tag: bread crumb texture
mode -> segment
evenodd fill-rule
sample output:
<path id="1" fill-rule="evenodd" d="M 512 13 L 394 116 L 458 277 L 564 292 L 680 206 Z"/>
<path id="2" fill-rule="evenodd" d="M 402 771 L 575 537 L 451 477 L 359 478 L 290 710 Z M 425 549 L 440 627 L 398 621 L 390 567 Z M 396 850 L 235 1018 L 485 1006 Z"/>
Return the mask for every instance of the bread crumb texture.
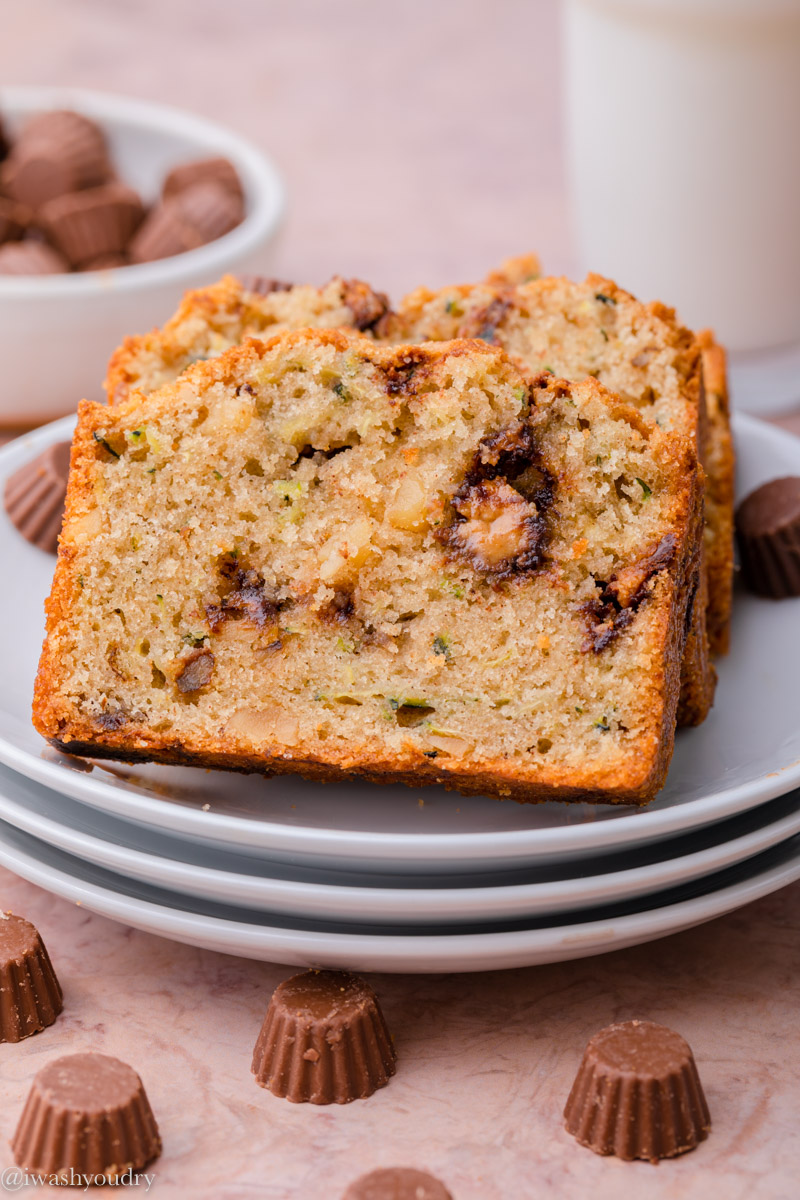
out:
<path id="1" fill-rule="evenodd" d="M 591 378 L 579 383 L 523 373 L 501 349 L 477 340 L 382 347 L 355 332 L 305 330 L 247 343 L 191 368 L 149 397 L 134 391 L 114 407 L 83 402 L 75 437 L 67 509 L 34 704 L 36 728 L 68 752 L 335 778 L 343 773 L 535 800 L 555 798 L 646 803 L 663 783 L 672 749 L 681 660 L 698 560 L 702 498 L 691 440 L 651 422 Z"/>

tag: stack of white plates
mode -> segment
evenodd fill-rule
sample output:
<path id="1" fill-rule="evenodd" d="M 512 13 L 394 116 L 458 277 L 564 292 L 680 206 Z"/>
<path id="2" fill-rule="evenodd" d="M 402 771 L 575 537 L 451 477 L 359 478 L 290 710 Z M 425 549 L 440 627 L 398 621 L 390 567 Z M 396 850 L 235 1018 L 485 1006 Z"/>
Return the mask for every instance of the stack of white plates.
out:
<path id="1" fill-rule="evenodd" d="M 185 768 L 88 763 L 60 755 L 44 744 L 30 724 L 30 702 L 53 560 L 24 542 L 4 517 L 0 523 L 0 558 L 5 564 L 0 620 L 0 863 L 59 895 L 128 924 L 186 942 L 251 957 L 298 964 L 406 971 L 474 970 L 563 960 L 643 942 L 708 920 L 800 878 L 800 789 L 800 605 L 800 601 L 771 602 L 737 594 L 731 654 L 719 664 L 719 688 L 714 712 L 700 729 L 679 731 L 668 784 L 647 810 L 585 805 L 521 805 L 427 788 L 381 787 L 355 782 L 321 785 L 290 777 L 265 779 Z M 742 493 L 773 476 L 800 473 L 800 442 L 753 419 L 736 421 Z M 70 436 L 71 421 L 61 421 L 0 450 L 0 481 L 49 443 Z"/>

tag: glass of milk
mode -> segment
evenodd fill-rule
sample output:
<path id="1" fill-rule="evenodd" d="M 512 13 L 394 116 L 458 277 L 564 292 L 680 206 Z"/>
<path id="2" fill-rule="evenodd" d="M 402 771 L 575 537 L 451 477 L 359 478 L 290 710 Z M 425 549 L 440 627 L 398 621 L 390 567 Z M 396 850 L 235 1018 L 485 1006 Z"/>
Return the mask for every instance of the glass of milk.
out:
<path id="1" fill-rule="evenodd" d="M 800 404 L 800 0 L 565 0 L 568 160 L 580 258 L 584 267 L 606 274 L 644 299 L 657 298 L 677 307 L 682 320 L 694 328 L 711 327 L 732 353 L 734 397 L 740 407 L 772 413 Z"/>

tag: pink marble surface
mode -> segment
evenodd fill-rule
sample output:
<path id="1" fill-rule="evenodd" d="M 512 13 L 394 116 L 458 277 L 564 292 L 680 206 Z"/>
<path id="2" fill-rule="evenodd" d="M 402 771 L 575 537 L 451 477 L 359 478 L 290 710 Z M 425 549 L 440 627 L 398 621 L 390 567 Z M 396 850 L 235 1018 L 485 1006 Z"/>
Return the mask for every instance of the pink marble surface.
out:
<path id="1" fill-rule="evenodd" d="M 194 949 L 129 929 L 86 912 L 0 870 L 0 904 L 32 919 L 43 932 L 65 990 L 65 1011 L 54 1026 L 18 1045 L 0 1045 L 0 1167 L 12 1161 L 6 1147 L 33 1073 L 54 1055 L 91 1049 L 127 1059 L 142 1075 L 163 1134 L 164 1154 L 154 1165 L 153 1195 L 235 1200 L 252 1195 L 277 1200 L 338 1200 L 350 1179 L 375 1166 L 403 1163 L 428 1169 L 446 1182 L 455 1200 L 525 1200 L 591 1196 L 596 1200 L 677 1200 L 682 1198 L 789 1200 L 796 1196 L 800 1143 L 797 1109 L 800 1056 L 795 1028 L 800 986 L 800 885 L 795 885 L 725 918 L 647 946 L 567 964 L 465 976 L 372 976 L 398 1049 L 398 1074 L 374 1097 L 342 1107 L 294 1106 L 259 1089 L 249 1074 L 250 1056 L 272 988 L 290 971 Z M 587 1038 L 606 1022 L 638 1016 L 658 1020 L 682 1032 L 694 1049 L 714 1121 L 711 1137 L 690 1155 L 654 1166 L 598 1157 L 571 1141 L 559 1117 Z"/>
<path id="2" fill-rule="evenodd" d="M 428 1168 L 445 1180 L 456 1200 L 514 1200 L 592 1196 L 597 1200 L 708 1198 L 786 1200 L 798 1194 L 800 1057 L 795 1031 L 800 972 L 800 884 L 706 926 L 641 948 L 568 964 L 495 974 L 374 978 L 398 1045 L 399 1075 L 375 1098 L 340 1109 L 291 1106 L 257 1089 L 249 1074 L 250 1053 L 272 988 L 287 970 L 201 951 L 127 929 L 53 897 L 1 870 L 0 906 L 24 914 L 41 927 L 65 987 L 66 1011 L 54 1027 L 20 1045 L 0 1045 L 0 1168 L 12 1162 L 7 1146 L 32 1075 L 50 1057 L 88 1048 L 121 1056 L 141 1071 L 162 1129 L 165 1151 L 154 1167 L 158 1196 L 337 1200 L 352 1177 L 378 1164 L 405 1163 Z M 412 286 L 475 277 L 506 255 L 536 245 L 551 270 L 568 269 L 571 261 L 560 151 L 556 0 L 507 0 L 377 5 L 366 0 L 169 0 L 129 0 L 117 6 L 94 0 L 32 0 L 3 8 L 0 75 L 4 83 L 76 84 L 172 102 L 230 123 L 273 153 L 287 179 L 291 212 L 273 264 L 279 276 L 321 282 L 336 271 L 363 276 L 397 294 Z M 560 1113 L 586 1039 L 603 1024 L 635 1015 L 670 1023 L 693 1043 L 713 1115 L 711 1139 L 687 1157 L 655 1167 L 595 1158 L 561 1130 Z"/>

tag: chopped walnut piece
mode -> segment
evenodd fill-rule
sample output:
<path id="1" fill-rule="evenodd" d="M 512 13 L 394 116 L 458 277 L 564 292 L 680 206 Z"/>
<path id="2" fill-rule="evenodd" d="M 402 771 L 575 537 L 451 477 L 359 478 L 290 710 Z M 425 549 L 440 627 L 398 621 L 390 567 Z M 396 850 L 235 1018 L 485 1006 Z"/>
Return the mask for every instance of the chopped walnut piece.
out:
<path id="1" fill-rule="evenodd" d="M 294 745 L 299 739 L 299 724 L 296 719 L 276 705 L 266 709 L 244 708 L 236 711 L 224 727 L 224 733 L 238 741 L 243 741 L 255 746 L 277 742 L 286 746 Z"/>
<path id="2" fill-rule="evenodd" d="M 182 670 L 176 677 L 176 683 L 180 692 L 185 694 L 194 692 L 206 686 L 210 681 L 213 674 L 215 659 L 212 651 L 194 650 L 184 661 Z"/>

